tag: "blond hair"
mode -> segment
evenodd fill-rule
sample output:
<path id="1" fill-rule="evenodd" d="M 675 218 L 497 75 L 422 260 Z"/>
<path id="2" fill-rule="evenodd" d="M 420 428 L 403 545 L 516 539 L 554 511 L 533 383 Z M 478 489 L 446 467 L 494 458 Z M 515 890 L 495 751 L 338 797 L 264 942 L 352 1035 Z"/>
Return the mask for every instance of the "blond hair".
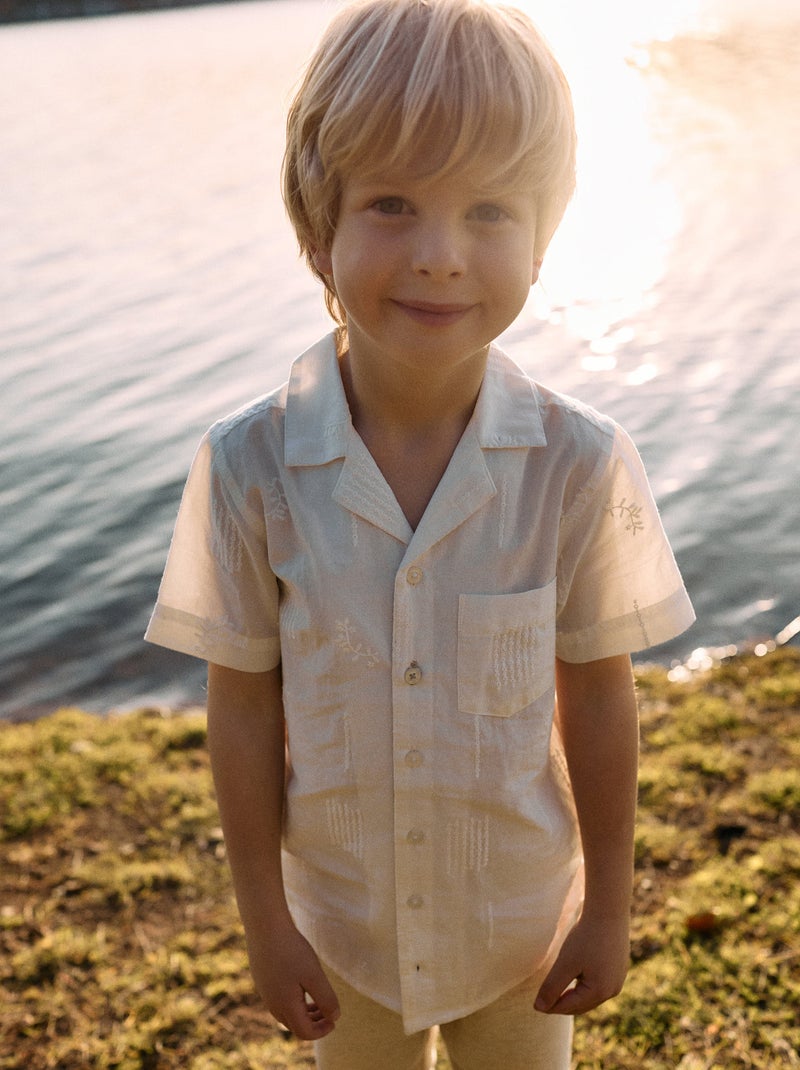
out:
<path id="1" fill-rule="evenodd" d="M 343 184 L 348 175 L 410 164 L 425 174 L 438 174 L 477 162 L 496 161 L 497 177 L 524 182 L 536 199 L 536 256 L 542 257 L 573 192 L 575 180 L 575 127 L 570 92 L 564 75 L 540 33 L 522 11 L 483 0 L 355 0 L 334 17 L 311 58 L 289 110 L 283 172 L 283 197 L 301 249 L 313 272 L 326 286 L 326 305 L 340 326 L 345 320 L 332 279 L 318 271 L 313 258 L 316 251 L 331 251 Z"/>

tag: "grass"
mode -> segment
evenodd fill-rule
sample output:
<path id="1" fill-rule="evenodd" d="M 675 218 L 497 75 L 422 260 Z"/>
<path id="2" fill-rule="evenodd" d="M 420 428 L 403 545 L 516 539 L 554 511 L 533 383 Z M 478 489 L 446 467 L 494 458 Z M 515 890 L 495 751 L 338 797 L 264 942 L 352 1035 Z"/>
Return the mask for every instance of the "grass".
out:
<path id="1" fill-rule="evenodd" d="M 0 725 L 0 1070 L 280 1070 L 312 1067 L 311 1047 L 281 1033 L 253 996 L 211 786 L 202 711 L 168 717 L 155 709 L 101 719 L 70 708 L 31 724 Z M 800 839 L 797 828 L 800 811 L 800 651 L 786 647 L 763 657 L 741 656 L 685 681 L 671 682 L 662 668 L 637 671 L 642 719 L 642 755 L 631 973 L 622 995 L 576 1023 L 574 1070 L 686 1070 L 800 1067 Z"/>

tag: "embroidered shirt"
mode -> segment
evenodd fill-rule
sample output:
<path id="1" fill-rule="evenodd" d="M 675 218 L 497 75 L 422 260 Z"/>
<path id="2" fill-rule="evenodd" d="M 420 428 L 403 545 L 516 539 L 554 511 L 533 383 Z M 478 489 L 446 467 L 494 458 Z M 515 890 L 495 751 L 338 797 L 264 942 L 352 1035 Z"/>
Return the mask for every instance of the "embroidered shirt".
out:
<path id="1" fill-rule="evenodd" d="M 282 663 L 285 713 L 292 764 L 285 815 L 284 878 L 293 918 L 325 962 L 362 992 L 402 1015 L 408 1032 L 466 1015 L 548 964 L 575 918 L 582 894 L 582 867 L 578 833 L 560 744 L 554 729 L 554 657 L 581 662 L 646 648 L 677 635 L 694 616 L 635 448 L 620 427 L 587 407 L 536 384 L 494 346 L 474 414 L 415 532 L 351 423 L 331 335 L 295 361 L 288 384 L 212 427 L 199 448 L 185 491 L 148 639 L 228 667 L 261 672 Z"/>

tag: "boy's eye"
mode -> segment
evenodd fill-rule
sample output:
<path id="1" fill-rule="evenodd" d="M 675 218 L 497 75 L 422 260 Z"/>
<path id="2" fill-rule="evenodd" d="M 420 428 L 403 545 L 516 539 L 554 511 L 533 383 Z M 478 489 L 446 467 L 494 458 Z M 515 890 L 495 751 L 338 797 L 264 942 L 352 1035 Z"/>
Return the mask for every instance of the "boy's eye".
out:
<path id="1" fill-rule="evenodd" d="M 405 206 L 403 199 L 399 197 L 394 196 L 382 198 L 376 201 L 373 206 L 379 213 L 390 215 L 398 215 L 403 213 Z"/>
<path id="2" fill-rule="evenodd" d="M 490 223 L 498 222 L 506 218 L 507 214 L 503 208 L 498 205 L 488 203 L 486 204 L 481 204 L 474 208 L 472 214 L 478 221 Z"/>

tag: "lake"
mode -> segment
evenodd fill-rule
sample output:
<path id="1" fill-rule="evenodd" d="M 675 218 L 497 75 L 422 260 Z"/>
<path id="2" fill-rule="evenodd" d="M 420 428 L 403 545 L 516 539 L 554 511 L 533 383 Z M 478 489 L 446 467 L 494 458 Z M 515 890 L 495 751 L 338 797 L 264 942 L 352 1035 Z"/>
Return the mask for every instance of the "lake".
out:
<path id="1" fill-rule="evenodd" d="M 94 710 L 203 701 L 203 666 L 142 642 L 184 481 L 198 438 L 214 419 L 285 380 L 291 360 L 329 328 L 319 290 L 299 260 L 277 190 L 285 108 L 302 63 L 335 5 L 317 0 L 269 1 L 0 28 L 0 227 L 4 251 L 0 277 L 0 718 L 27 718 L 71 702 Z M 646 656 L 670 665 L 697 649 L 788 636 L 800 611 L 797 438 L 800 413 L 800 215 L 798 208 L 800 18 L 787 2 L 535 3 L 528 7 L 552 41 L 573 84 L 580 135 L 579 188 L 526 309 L 501 342 L 513 357 L 544 384 L 577 396 L 620 420 L 640 447 L 699 620 L 688 633 Z"/>

